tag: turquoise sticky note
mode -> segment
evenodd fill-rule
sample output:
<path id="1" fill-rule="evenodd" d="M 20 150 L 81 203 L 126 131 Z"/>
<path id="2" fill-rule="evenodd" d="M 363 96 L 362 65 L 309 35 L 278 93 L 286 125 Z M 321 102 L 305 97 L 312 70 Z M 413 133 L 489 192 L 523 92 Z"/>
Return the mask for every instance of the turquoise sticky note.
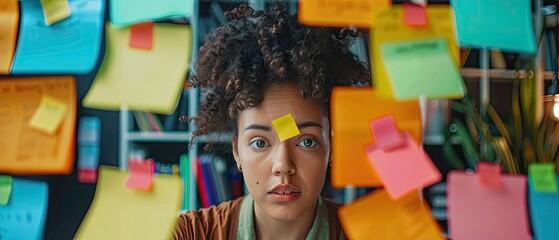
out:
<path id="1" fill-rule="evenodd" d="M 529 190 L 528 189 L 529 209 L 531 224 L 534 235 L 534 239 L 538 240 L 555 239 L 559 239 L 559 231 L 556 230 L 557 222 L 559 222 L 559 193 L 548 193 L 536 192 L 534 182 L 532 178 L 528 178 Z M 556 177 L 555 181 L 559 182 L 559 177 Z"/>
<path id="2" fill-rule="evenodd" d="M 389 82 L 391 83 L 395 98 L 398 100 L 406 100 L 417 99 L 422 95 L 430 99 L 447 99 L 462 98 L 466 92 L 465 84 L 456 65 L 449 52 L 446 40 L 441 38 L 436 39 L 405 42 L 397 42 L 382 44 L 380 48 L 383 62 L 382 62 L 388 74 Z"/>
<path id="3" fill-rule="evenodd" d="M 88 74 L 93 70 L 99 60 L 104 20 L 104 0 L 67 0 L 71 11 L 71 16 L 50 26 L 46 25 L 40 1 L 27 1 L 21 1 L 21 21 L 18 42 L 15 53 L 12 68 L 12 73 L 17 74 Z"/>
<path id="4" fill-rule="evenodd" d="M 46 218 L 48 202 L 48 185 L 44 182 L 27 180 L 16 178 L 12 178 L 12 191 L 9 203 L 6 205 L 0 205 L 0 239 L 42 239 L 44 234 L 44 229 Z"/>
<path id="5" fill-rule="evenodd" d="M 535 53 L 536 49 L 530 0 L 510 0 L 504 1 L 490 0 L 449 0 L 454 11 L 459 42 L 461 47 L 476 48 L 496 48 L 506 51 L 526 53 Z"/>
<path id="6" fill-rule="evenodd" d="M 116 26 L 126 26 L 141 22 L 176 17 L 189 17 L 192 15 L 194 6 L 194 0 L 134 0 L 133 2 L 129 0 L 110 0 L 110 22 Z"/>

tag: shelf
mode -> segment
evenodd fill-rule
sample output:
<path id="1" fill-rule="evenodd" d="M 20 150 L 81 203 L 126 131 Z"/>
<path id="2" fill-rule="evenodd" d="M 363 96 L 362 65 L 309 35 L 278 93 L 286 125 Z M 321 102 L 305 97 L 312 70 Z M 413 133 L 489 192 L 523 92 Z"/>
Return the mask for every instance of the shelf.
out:
<path id="1" fill-rule="evenodd" d="M 423 139 L 423 145 L 443 145 L 445 141 L 445 140 L 444 136 L 440 135 L 441 136 L 425 136 Z M 459 138 L 455 136 L 451 136 L 450 140 L 451 144 L 456 145 L 460 144 L 460 140 Z"/>
<path id="2" fill-rule="evenodd" d="M 192 135 L 191 132 L 144 132 L 135 131 L 131 132 L 128 132 L 127 140 L 135 142 L 185 142 L 185 143 L 189 142 Z M 200 143 L 211 142 L 230 142 L 231 134 L 210 134 L 208 135 L 201 136 L 196 139 L 196 142 L 202 142 Z"/>
<path id="3" fill-rule="evenodd" d="M 500 79 L 508 79 L 512 80 L 517 76 L 524 79 L 527 75 L 525 71 L 523 70 L 518 71 L 509 69 L 490 69 L 486 71 L 489 78 Z M 483 69 L 477 68 L 463 68 L 461 71 L 463 78 L 479 78 L 483 76 Z M 552 80 L 555 76 L 555 72 L 546 71 L 548 72 L 544 72 L 544 80 Z"/>

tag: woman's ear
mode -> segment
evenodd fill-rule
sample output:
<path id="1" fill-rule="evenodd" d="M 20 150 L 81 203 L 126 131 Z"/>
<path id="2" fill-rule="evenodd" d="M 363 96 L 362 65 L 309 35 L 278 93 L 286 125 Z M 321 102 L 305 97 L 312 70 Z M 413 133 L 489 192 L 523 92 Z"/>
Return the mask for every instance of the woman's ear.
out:
<path id="1" fill-rule="evenodd" d="M 240 166 L 240 164 L 238 150 L 238 140 L 236 135 L 235 135 L 231 137 L 232 151 L 234 159 L 237 164 L 237 166 Z"/>

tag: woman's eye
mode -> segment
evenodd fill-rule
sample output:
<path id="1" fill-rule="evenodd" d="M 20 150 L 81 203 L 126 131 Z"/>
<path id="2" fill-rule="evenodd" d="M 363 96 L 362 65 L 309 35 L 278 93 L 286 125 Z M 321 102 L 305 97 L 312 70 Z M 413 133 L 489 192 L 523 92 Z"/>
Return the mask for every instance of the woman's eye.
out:
<path id="1" fill-rule="evenodd" d="M 255 140 L 251 142 L 250 143 L 250 147 L 254 148 L 252 149 L 256 149 L 258 150 L 269 146 L 270 145 L 266 142 L 262 140 Z"/>
<path id="2" fill-rule="evenodd" d="M 317 148 L 319 143 L 318 142 L 316 139 L 305 139 L 303 140 L 297 144 L 298 146 L 310 149 L 314 149 Z"/>

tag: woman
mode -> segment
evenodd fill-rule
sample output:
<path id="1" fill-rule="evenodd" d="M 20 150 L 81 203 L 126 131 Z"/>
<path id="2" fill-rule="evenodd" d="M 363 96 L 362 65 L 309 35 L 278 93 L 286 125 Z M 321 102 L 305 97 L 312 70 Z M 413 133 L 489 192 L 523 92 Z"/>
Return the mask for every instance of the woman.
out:
<path id="1" fill-rule="evenodd" d="M 309 27 L 299 24 L 294 16 L 289 15 L 285 5 L 272 4 L 266 12 L 255 12 L 245 4 L 227 13 L 228 23 L 210 33 L 200 51 L 195 67 L 195 75 L 192 79 L 192 86 L 209 90 L 194 122 L 199 126 L 194 133 L 194 137 L 214 132 L 232 132 L 232 152 L 238 168 L 244 178 L 249 194 L 239 199 L 197 211 L 190 211 L 180 216 L 174 239 L 346 239 L 336 215 L 338 204 L 320 197 L 330 159 L 329 97 L 333 86 L 370 82 L 370 72 L 347 50 L 355 31 L 340 29 Z M 281 142 L 271 121 L 290 113 L 298 127 L 300 134 Z"/>

